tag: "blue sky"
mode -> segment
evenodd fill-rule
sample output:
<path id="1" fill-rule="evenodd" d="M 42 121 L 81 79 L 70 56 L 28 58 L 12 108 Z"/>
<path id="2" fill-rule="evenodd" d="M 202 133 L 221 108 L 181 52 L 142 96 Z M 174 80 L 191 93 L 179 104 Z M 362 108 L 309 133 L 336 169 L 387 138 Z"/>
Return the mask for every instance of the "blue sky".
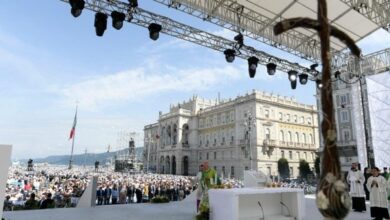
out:
<path id="1" fill-rule="evenodd" d="M 194 94 L 207 98 L 215 99 L 220 91 L 222 98 L 231 98 L 255 89 L 288 96 L 294 96 L 298 101 L 314 105 L 314 83 L 291 90 L 286 74 L 278 72 L 274 77 L 267 76 L 264 66 L 259 66 L 255 80 L 248 77 L 246 61 L 238 59 L 232 64 L 225 63 L 224 54 L 163 35 L 156 42 L 149 39 L 147 30 L 128 23 L 119 31 L 112 28 L 109 21 L 108 27 L 103 37 L 96 37 L 93 25 L 94 13 L 84 10 L 80 17 L 74 18 L 70 13 L 70 6 L 58 0 L 46 0 L 34 1 L 16 0 L 10 1 L 2 0 L 0 11 L 0 104 L 0 143 L 13 145 L 13 158 L 39 157 L 49 155 L 70 153 L 71 142 L 68 138 L 73 121 L 76 100 L 79 101 L 78 121 L 76 135 L 76 153 L 81 153 L 87 148 L 89 152 L 103 152 L 109 144 L 115 148 L 117 143 L 117 133 L 122 130 L 142 132 L 143 126 L 156 121 L 159 111 L 167 112 L 169 105 L 189 99 Z M 140 7 L 176 19 L 181 22 L 233 39 L 234 34 L 213 25 L 148 0 L 139 2 Z M 390 44 L 390 37 L 380 30 L 360 43 L 365 54 L 385 48 Z M 294 62 L 309 63 L 259 43 L 248 40 L 247 43 L 259 49 L 288 59 Z"/>

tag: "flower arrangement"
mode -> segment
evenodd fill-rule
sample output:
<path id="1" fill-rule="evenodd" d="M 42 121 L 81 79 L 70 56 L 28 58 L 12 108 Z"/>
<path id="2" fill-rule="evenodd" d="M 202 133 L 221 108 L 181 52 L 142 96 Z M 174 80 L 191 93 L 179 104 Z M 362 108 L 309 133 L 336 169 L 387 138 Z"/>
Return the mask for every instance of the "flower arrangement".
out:
<path id="1" fill-rule="evenodd" d="M 169 199 L 165 196 L 157 196 L 151 199 L 151 203 L 169 203 Z"/>

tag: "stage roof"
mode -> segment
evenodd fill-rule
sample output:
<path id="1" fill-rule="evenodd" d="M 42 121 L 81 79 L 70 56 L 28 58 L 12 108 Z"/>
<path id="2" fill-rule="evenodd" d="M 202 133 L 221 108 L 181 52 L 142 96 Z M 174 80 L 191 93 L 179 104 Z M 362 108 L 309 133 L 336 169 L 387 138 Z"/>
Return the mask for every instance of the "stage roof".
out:
<path id="1" fill-rule="evenodd" d="M 315 31 L 301 28 L 291 30 L 277 37 L 273 33 L 273 28 L 276 23 L 286 18 L 303 17 L 308 17 L 313 19 L 317 19 L 317 6 L 318 2 L 314 0 L 175 0 L 174 2 L 180 3 L 180 7 L 183 5 L 192 9 L 192 11 L 185 11 L 197 16 L 193 11 L 197 11 L 199 17 L 199 13 L 208 16 L 204 19 L 236 31 L 240 28 L 242 32 L 246 35 L 263 42 L 312 61 L 320 60 L 320 50 L 319 37 Z M 328 16 L 331 23 L 338 28 L 345 32 L 356 42 L 382 27 L 361 13 L 358 12 L 359 9 L 351 7 L 342 0 L 328 0 Z M 331 38 L 331 52 L 334 54 L 347 48 L 342 42 L 334 38 Z M 155 0 L 160 2 L 165 0 Z"/>

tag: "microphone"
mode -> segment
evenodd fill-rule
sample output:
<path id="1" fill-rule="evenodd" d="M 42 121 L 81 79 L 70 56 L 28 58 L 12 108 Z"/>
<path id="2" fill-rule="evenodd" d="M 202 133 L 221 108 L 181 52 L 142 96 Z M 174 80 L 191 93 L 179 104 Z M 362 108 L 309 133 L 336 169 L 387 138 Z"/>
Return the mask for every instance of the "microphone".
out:
<path id="1" fill-rule="evenodd" d="M 286 217 L 291 217 L 291 214 L 289 209 L 287 205 L 286 205 L 281 201 L 280 200 L 280 204 L 286 208 L 288 212 L 288 216 Z"/>
<path id="2" fill-rule="evenodd" d="M 265 220 L 263 207 L 262 206 L 259 200 L 258 202 L 259 207 L 260 206 L 262 213 L 262 218 L 261 216 L 260 220 Z"/>

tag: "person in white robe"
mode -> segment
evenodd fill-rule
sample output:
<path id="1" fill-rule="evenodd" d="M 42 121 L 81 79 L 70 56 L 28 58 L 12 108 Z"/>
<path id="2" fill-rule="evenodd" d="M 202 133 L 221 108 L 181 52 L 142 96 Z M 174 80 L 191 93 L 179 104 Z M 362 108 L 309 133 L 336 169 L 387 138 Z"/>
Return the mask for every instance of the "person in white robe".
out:
<path id="1" fill-rule="evenodd" d="M 389 219 L 388 207 L 387 194 L 387 183 L 386 179 L 382 176 L 379 175 L 379 168 L 373 166 L 372 171 L 372 175 L 367 181 L 367 187 L 370 192 L 370 207 L 371 217 L 375 218 L 376 220 Z"/>
<path id="2" fill-rule="evenodd" d="M 361 212 L 366 211 L 365 198 L 365 193 L 363 184 L 365 181 L 364 175 L 356 168 L 358 167 L 356 163 L 352 163 L 352 165 L 351 169 L 348 173 L 347 177 L 347 181 L 350 185 L 350 195 L 352 198 L 352 209 L 356 211 Z"/>

